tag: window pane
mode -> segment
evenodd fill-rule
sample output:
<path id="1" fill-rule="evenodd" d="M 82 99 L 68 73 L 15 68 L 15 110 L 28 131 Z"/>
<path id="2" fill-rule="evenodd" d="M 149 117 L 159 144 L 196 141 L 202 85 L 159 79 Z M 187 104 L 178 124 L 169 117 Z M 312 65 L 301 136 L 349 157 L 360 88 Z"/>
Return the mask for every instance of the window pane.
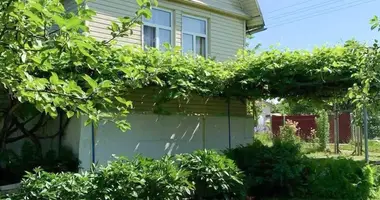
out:
<path id="1" fill-rule="evenodd" d="M 154 27 L 146 26 L 145 24 L 144 29 L 144 48 L 147 47 L 156 47 L 156 29 Z"/>
<path id="2" fill-rule="evenodd" d="M 188 34 L 183 34 L 183 52 L 185 53 L 189 53 L 194 51 L 193 44 L 193 36 Z"/>
<path id="3" fill-rule="evenodd" d="M 197 36 L 196 39 L 196 52 L 197 54 L 202 56 L 205 57 L 206 55 L 206 39 L 203 37 L 201 37 Z"/>
<path id="4" fill-rule="evenodd" d="M 171 45 L 171 31 L 163 29 L 160 29 L 159 31 L 160 49 L 165 50 L 166 48 L 162 45 L 166 43 L 167 43 Z"/>
<path id="5" fill-rule="evenodd" d="M 154 24 L 170 27 L 171 27 L 171 13 L 166 11 L 156 9 L 152 9 L 152 16 L 149 20 L 144 18 L 144 22 L 148 22 Z"/>
<path id="6" fill-rule="evenodd" d="M 195 33 L 206 34 L 206 21 L 197 19 L 184 16 L 183 19 L 183 27 L 184 31 L 191 32 Z"/>

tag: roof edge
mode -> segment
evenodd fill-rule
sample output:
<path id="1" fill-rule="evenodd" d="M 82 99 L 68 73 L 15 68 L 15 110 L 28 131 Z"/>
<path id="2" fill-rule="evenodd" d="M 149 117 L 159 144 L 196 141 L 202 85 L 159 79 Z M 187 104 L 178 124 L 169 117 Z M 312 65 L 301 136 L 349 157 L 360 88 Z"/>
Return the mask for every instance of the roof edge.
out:
<path id="1" fill-rule="evenodd" d="M 248 21 L 247 19 L 247 33 L 250 34 L 256 33 L 259 32 L 266 30 L 265 25 L 265 23 L 263 15 L 258 1 L 256 0 L 249 0 L 250 1 L 254 3 L 256 12 L 248 13 L 247 14 L 251 15 L 251 17 Z M 244 0 L 239 0 L 241 1 L 240 2 L 244 1 Z M 246 0 L 245 1 L 245 2 L 248 1 L 248 0 Z M 243 6 L 242 9 L 244 8 Z M 251 22 L 253 23 L 250 23 Z"/>
<path id="2" fill-rule="evenodd" d="M 242 13 L 236 12 L 234 12 L 230 10 L 220 8 L 207 4 L 202 4 L 202 3 L 190 0 L 167 0 L 170 2 L 175 2 L 183 4 L 195 6 L 202 9 L 212 11 L 216 13 L 225 14 L 225 15 L 234 17 L 246 20 L 250 20 L 251 18 L 251 16 L 243 12 Z"/>

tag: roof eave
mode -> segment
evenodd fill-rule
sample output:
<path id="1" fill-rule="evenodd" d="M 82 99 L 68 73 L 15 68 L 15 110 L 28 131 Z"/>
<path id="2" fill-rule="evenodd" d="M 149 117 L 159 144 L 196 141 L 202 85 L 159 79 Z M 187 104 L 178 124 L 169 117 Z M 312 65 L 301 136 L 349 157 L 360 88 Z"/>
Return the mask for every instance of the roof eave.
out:
<path id="1" fill-rule="evenodd" d="M 243 13 L 234 12 L 216 7 L 206 4 L 204 4 L 197 2 L 189 0 L 168 0 L 171 1 L 180 3 L 194 6 L 207 10 L 222 14 L 229 16 L 235 17 L 240 19 L 249 20 L 251 17 L 249 15 L 242 12 Z"/>
<path id="2" fill-rule="evenodd" d="M 265 28 L 265 23 L 263 15 L 261 9 L 257 0 L 253 0 L 259 13 L 254 16 L 253 16 L 251 20 L 256 19 L 254 18 L 259 18 L 260 23 L 259 23 L 254 26 L 250 27 L 248 25 L 247 30 L 247 34 L 252 34 L 257 33 L 263 31 L 264 31 L 268 28 Z"/>

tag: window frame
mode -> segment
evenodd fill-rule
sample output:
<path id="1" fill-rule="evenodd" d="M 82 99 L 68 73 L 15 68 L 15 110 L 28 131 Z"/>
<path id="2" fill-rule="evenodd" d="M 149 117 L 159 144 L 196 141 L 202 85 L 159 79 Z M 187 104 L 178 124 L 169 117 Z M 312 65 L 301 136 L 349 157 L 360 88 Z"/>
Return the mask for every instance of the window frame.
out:
<path id="1" fill-rule="evenodd" d="M 145 45 L 144 31 L 144 25 L 155 28 L 156 34 L 156 47 L 149 47 L 152 48 L 158 48 L 156 49 L 160 50 L 160 34 L 159 36 L 160 29 L 170 31 L 170 45 L 173 46 L 174 42 L 174 28 L 173 11 L 168 9 L 155 7 L 151 9 L 153 10 L 154 9 L 170 13 L 170 27 L 156 24 L 144 21 L 144 17 L 142 20 L 141 30 L 142 44 L 142 48 L 145 49 Z"/>
<path id="2" fill-rule="evenodd" d="M 191 15 L 185 14 L 183 14 L 181 19 L 182 21 L 182 36 L 181 34 L 182 45 L 183 47 L 184 41 L 184 34 L 192 35 L 193 41 L 193 49 L 194 47 L 193 53 L 194 57 L 198 55 L 196 52 L 196 38 L 197 36 L 206 38 L 205 39 L 205 57 L 209 56 L 208 55 L 208 22 L 207 18 L 199 17 Z M 183 20 L 184 17 L 190 18 L 203 21 L 205 22 L 205 34 L 197 33 L 188 31 L 184 31 L 184 27 Z M 182 47 L 182 53 L 185 53 L 183 49 Z M 201 56 L 200 54 L 199 56 Z"/>

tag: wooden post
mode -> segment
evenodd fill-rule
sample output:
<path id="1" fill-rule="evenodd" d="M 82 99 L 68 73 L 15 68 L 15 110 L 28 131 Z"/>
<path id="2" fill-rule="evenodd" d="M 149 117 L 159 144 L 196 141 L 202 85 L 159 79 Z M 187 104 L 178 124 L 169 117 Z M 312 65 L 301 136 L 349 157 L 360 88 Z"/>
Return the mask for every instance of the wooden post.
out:
<path id="1" fill-rule="evenodd" d="M 363 129 L 364 135 L 365 151 L 365 160 L 368 164 L 369 160 L 369 156 L 368 141 L 368 115 L 366 107 L 364 107 L 363 110 L 363 126 L 364 124 Z"/>
<path id="2" fill-rule="evenodd" d="M 335 146 L 334 144 L 335 149 L 334 147 L 334 151 L 337 155 L 339 152 L 339 115 L 338 111 L 336 107 L 336 105 L 334 105 L 334 140 Z"/>

